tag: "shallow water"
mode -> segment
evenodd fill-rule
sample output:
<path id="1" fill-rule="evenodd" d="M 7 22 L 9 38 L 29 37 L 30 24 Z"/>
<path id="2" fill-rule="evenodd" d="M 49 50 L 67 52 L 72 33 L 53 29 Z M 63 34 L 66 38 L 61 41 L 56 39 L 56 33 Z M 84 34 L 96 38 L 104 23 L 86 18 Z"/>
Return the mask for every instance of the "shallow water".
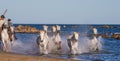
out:
<path id="1" fill-rule="evenodd" d="M 62 34 L 62 42 L 63 40 L 65 44 L 62 45 L 64 45 L 64 49 L 58 54 L 51 53 L 47 55 L 41 55 L 44 56 L 58 58 L 74 59 L 76 60 L 91 61 L 118 61 L 120 60 L 119 56 L 120 58 L 120 48 L 119 43 L 120 45 L 120 40 L 111 39 L 107 39 L 101 38 L 99 39 L 102 40 L 102 46 L 101 51 L 97 52 L 82 52 L 81 54 L 75 55 L 70 55 L 68 54 L 69 50 L 67 46 L 66 41 L 67 33 L 64 37 Z M 19 54 L 32 55 L 41 56 L 39 53 L 36 43 L 37 42 L 35 42 L 38 35 L 39 34 L 29 34 L 21 33 L 17 33 L 18 40 L 15 40 L 13 47 L 12 47 L 10 52 Z M 79 40 L 81 40 L 78 42 L 83 41 L 85 42 L 81 42 L 81 43 L 85 44 L 83 43 L 88 43 L 86 42 L 85 41 L 87 39 L 86 37 L 80 37 Z M 80 49 L 81 49 L 80 46 L 83 46 L 79 44 L 79 48 Z M 82 50 L 85 51 L 85 50 L 86 49 Z M 65 53 L 60 53 L 63 52 Z"/>
<path id="2" fill-rule="evenodd" d="M 95 52 L 89 51 L 89 48 L 88 50 L 90 43 L 91 40 L 87 37 L 80 34 L 83 34 L 90 33 L 89 30 L 91 29 L 89 28 L 94 26 L 90 26 L 85 25 L 83 26 L 76 26 L 72 27 L 68 26 L 66 28 L 62 28 L 61 31 L 62 47 L 63 47 L 61 51 L 58 52 L 60 53 L 55 53 L 51 52 L 53 53 L 50 52 L 48 55 L 41 55 L 43 56 L 58 58 L 74 59 L 76 60 L 91 61 L 120 61 L 120 40 L 118 40 L 110 38 L 102 38 L 100 37 L 98 38 L 100 41 L 101 46 L 99 46 L 101 50 L 99 52 Z M 39 34 L 22 33 L 18 33 L 16 34 L 18 39 L 16 40 L 15 41 L 13 45 L 10 50 L 10 52 L 19 54 L 30 55 L 41 56 L 39 53 L 39 51 L 36 43 L 36 39 L 38 35 Z M 69 49 L 67 45 L 67 40 L 66 42 L 68 35 L 69 35 L 73 33 L 75 31 L 80 32 L 79 43 L 79 50 L 80 54 L 75 55 L 71 55 L 67 52 L 69 52 Z M 98 33 L 112 32 L 113 33 L 117 32 L 119 33 L 120 31 L 117 30 L 120 30 L 120 28 L 115 28 L 111 29 L 110 27 L 110 29 L 100 28 L 100 24 L 99 26 L 95 26 L 93 27 L 97 27 L 98 31 Z M 50 31 L 50 27 L 48 30 L 49 33 L 48 34 L 51 39 Z M 38 28 L 41 29 L 42 29 L 42 27 Z M 119 27 L 118 24 L 117 26 Z M 51 46 L 50 48 L 52 48 Z"/>

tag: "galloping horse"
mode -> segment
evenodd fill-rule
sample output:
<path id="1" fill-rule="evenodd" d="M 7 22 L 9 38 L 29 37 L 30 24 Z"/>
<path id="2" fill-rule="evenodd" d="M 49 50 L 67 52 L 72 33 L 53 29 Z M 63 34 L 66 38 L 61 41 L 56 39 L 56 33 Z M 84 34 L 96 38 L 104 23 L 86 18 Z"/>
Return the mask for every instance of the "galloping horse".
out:
<path id="1" fill-rule="evenodd" d="M 15 35 L 14 26 L 10 26 L 9 29 L 9 31 L 8 32 L 11 44 L 12 45 L 15 39 Z"/>
<path id="2" fill-rule="evenodd" d="M 48 38 L 47 40 L 45 33 L 47 33 L 43 30 L 41 30 L 39 36 L 38 36 L 36 41 L 38 46 L 39 46 L 39 50 L 41 54 L 48 54 L 48 42 L 49 44 Z"/>
<path id="3" fill-rule="evenodd" d="M 54 26 L 52 26 L 52 35 L 54 38 L 56 31 L 56 27 Z"/>
<path id="4" fill-rule="evenodd" d="M 53 41 L 57 50 L 60 50 L 61 48 L 61 43 L 60 30 L 60 26 L 56 25 L 56 27 L 52 27 L 52 32 L 54 33 L 53 36 Z"/>
<path id="5" fill-rule="evenodd" d="M 1 39 L 3 44 L 3 49 L 4 51 L 8 51 L 8 47 L 9 43 L 8 45 L 9 41 L 12 46 L 15 38 L 14 26 L 7 27 L 9 26 L 5 23 L 4 22 L 2 29 L 1 35 Z"/>
<path id="6" fill-rule="evenodd" d="M 47 32 L 48 26 L 44 25 L 43 27 L 44 29 L 46 38 L 49 39 Z"/>
<path id="7" fill-rule="evenodd" d="M 92 29 L 94 34 L 93 37 L 92 42 L 91 40 L 92 44 L 92 50 L 97 51 L 99 50 L 98 43 L 98 39 L 96 38 L 97 34 L 97 30 L 98 29 L 94 28 Z"/>
<path id="8" fill-rule="evenodd" d="M 8 52 L 8 44 L 10 40 L 9 37 L 8 33 L 8 29 L 7 25 L 3 24 L 3 26 L 1 34 L 1 38 L 3 45 L 3 50 L 7 52 Z"/>
<path id="9" fill-rule="evenodd" d="M 70 49 L 70 53 L 73 54 L 77 54 L 78 48 L 78 41 L 79 33 L 75 32 L 74 31 L 73 35 L 70 35 L 67 40 L 68 44 L 68 46 Z"/>

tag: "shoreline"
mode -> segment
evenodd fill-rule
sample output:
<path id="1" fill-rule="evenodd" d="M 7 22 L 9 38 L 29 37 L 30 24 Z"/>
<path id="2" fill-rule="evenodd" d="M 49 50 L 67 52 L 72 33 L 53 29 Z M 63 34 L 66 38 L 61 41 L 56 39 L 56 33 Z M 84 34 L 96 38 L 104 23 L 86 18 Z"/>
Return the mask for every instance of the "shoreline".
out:
<path id="1" fill-rule="evenodd" d="M 10 53 L 0 52 L 0 61 L 78 61 L 76 60 L 70 59 L 56 58 L 47 57 L 39 56 L 32 56 L 19 54 Z"/>

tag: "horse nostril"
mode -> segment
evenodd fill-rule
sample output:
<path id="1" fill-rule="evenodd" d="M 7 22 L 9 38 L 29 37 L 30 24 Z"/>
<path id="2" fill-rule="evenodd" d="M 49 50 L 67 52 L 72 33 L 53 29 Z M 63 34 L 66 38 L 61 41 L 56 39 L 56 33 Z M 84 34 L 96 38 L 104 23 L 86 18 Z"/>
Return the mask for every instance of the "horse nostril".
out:
<path id="1" fill-rule="evenodd" d="M 62 48 L 60 47 L 57 49 L 60 50 Z"/>
<path id="2" fill-rule="evenodd" d="M 43 40 L 39 41 L 42 42 L 43 42 Z"/>
<path id="3" fill-rule="evenodd" d="M 39 45 L 42 47 L 44 47 L 44 44 Z"/>

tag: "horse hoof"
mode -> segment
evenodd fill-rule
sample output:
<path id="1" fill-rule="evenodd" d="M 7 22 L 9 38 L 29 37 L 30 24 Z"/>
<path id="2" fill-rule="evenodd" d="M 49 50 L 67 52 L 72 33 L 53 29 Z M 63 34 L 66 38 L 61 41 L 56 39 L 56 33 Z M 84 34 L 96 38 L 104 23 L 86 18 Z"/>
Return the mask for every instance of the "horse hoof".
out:
<path id="1" fill-rule="evenodd" d="M 60 50 L 62 48 L 60 47 L 57 49 Z"/>
<path id="2" fill-rule="evenodd" d="M 99 52 L 99 49 L 96 49 L 97 52 Z"/>
<path id="3" fill-rule="evenodd" d="M 44 54 L 48 54 L 48 52 L 44 52 Z"/>

